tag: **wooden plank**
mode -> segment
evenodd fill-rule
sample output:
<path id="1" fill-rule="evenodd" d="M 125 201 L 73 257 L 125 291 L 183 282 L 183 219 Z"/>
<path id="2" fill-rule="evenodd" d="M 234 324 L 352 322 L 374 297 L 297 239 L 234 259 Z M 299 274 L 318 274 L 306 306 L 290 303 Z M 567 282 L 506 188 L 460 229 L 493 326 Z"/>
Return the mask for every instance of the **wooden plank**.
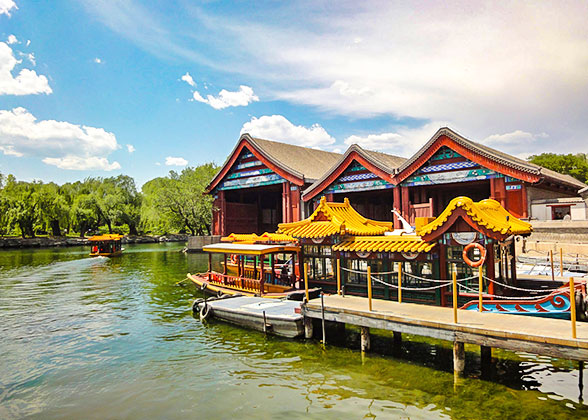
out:
<path id="1" fill-rule="evenodd" d="M 557 319 L 536 318 L 502 314 L 482 313 L 471 311 L 460 311 L 458 324 L 453 323 L 452 308 L 446 308 L 373 299 L 373 311 L 369 312 L 367 299 L 358 297 L 333 295 L 324 297 L 326 320 L 350 324 L 365 327 L 382 329 L 452 341 L 457 341 L 490 347 L 494 347 L 517 351 L 522 351 L 573 360 L 588 360 L 588 324 L 577 325 L 578 339 L 572 339 L 570 321 Z M 303 307 L 304 315 L 313 318 L 321 318 L 320 302 L 313 300 Z"/>

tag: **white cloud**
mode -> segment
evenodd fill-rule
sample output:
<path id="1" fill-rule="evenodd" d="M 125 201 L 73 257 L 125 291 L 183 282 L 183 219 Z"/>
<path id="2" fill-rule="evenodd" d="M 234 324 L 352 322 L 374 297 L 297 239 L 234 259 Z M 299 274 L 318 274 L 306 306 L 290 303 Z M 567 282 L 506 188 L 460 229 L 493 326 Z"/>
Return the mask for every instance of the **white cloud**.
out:
<path id="1" fill-rule="evenodd" d="M 133 153 L 137 150 L 136 149 L 133 145 L 129 144 L 126 145 L 128 153 Z"/>
<path id="2" fill-rule="evenodd" d="M 157 166 L 161 166 L 161 163 L 159 162 L 155 162 L 156 167 Z"/>
<path id="3" fill-rule="evenodd" d="M 175 157 L 168 156 L 165 160 L 165 165 L 168 166 L 185 166 L 189 163 L 188 162 L 187 160 L 181 157 Z"/>
<path id="4" fill-rule="evenodd" d="M 11 16 L 10 11 L 13 9 L 17 10 L 18 8 L 14 1 L 12 0 L 0 0 L 0 15 L 4 14 L 10 17 Z"/>
<path id="5" fill-rule="evenodd" d="M 94 60 L 94 63 L 98 64 L 102 64 L 102 60 L 100 58 L 96 57 Z"/>
<path id="6" fill-rule="evenodd" d="M 28 48 L 30 46 L 31 42 L 31 40 L 27 40 L 26 45 Z"/>
<path id="7" fill-rule="evenodd" d="M 36 59 L 34 53 L 24 53 L 20 52 L 19 54 L 29 60 L 32 65 L 35 66 L 36 66 Z M 42 76 L 41 76 L 39 77 L 44 77 Z"/>
<path id="8" fill-rule="evenodd" d="M 16 78 L 13 76 L 12 72 L 19 61 L 14 57 L 13 52 L 9 45 L 0 41 L 0 95 L 20 95 L 39 94 L 43 93 L 47 94 L 51 94 L 52 90 L 49 85 L 47 77 L 43 75 L 38 75 L 34 70 L 26 69 L 22 69 Z M 31 54 L 28 58 L 34 62 L 34 55 Z"/>
<path id="9" fill-rule="evenodd" d="M 199 102 L 206 103 L 215 109 L 220 110 L 229 107 L 246 106 L 252 102 L 259 101 L 259 98 L 254 93 L 252 87 L 241 85 L 238 91 L 231 92 L 224 89 L 219 92 L 218 96 L 209 95 L 205 98 L 202 97 L 198 91 L 194 91 L 193 95 L 193 99 Z"/>
<path id="10" fill-rule="evenodd" d="M 18 43 L 18 40 L 15 35 L 12 34 L 8 36 L 7 41 L 8 45 Z"/>
<path id="11" fill-rule="evenodd" d="M 540 150 L 547 150 L 552 142 L 549 135 L 545 133 L 534 134 L 520 130 L 516 130 L 510 133 L 490 135 L 481 142 L 496 149 L 524 158 L 524 159 Z"/>
<path id="12" fill-rule="evenodd" d="M 121 168 L 118 162 L 109 162 L 106 157 L 112 152 L 119 148 L 115 135 L 100 128 L 77 125 L 62 121 L 50 120 L 37 121 L 36 117 L 24 108 L 17 108 L 10 110 L 0 110 L 0 151 L 7 155 L 18 156 L 30 156 L 41 157 L 46 164 L 54 165 L 64 169 L 89 170 L 112 170 Z"/>
<path id="13" fill-rule="evenodd" d="M 184 81 L 193 87 L 196 87 L 196 84 L 193 79 L 191 75 L 187 72 L 181 78 L 182 81 Z"/>
<path id="14" fill-rule="evenodd" d="M 263 116 L 259 118 L 253 117 L 250 121 L 245 123 L 241 130 L 241 134 L 248 133 L 255 137 L 279 141 L 291 144 L 310 147 L 323 147 L 335 143 L 335 139 L 319 124 L 314 124 L 310 127 L 306 127 L 299 125 L 295 125 L 281 115 L 273 115 L 271 116 Z"/>
<path id="15" fill-rule="evenodd" d="M 56 166 L 62 169 L 71 170 L 96 170 L 109 171 L 122 168 L 118 162 L 110 163 L 107 158 L 91 157 L 84 157 L 68 155 L 62 158 L 50 158 L 48 157 L 41 160 L 46 164 Z"/>
<path id="16" fill-rule="evenodd" d="M 436 121 L 421 126 L 411 127 L 401 127 L 394 132 L 389 132 L 376 134 L 358 135 L 352 135 L 346 138 L 343 142 L 348 146 L 356 144 L 362 147 L 371 150 L 383 152 L 399 156 L 408 158 L 424 145 L 435 133 L 438 129 L 446 125 L 444 122 Z"/>

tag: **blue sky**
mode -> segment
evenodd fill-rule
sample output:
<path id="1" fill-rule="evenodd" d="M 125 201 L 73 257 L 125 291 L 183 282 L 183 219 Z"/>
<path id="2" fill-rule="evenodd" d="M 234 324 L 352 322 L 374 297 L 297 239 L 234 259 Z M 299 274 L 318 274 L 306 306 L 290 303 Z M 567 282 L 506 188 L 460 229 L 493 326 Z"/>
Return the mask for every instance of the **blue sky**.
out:
<path id="1" fill-rule="evenodd" d="M 333 151 L 343 151 L 351 144 L 408 157 L 445 124 L 469 138 L 522 157 L 541 152 L 588 152 L 588 48 L 587 3 L 572 1 L 537 5 L 533 2 L 374 2 L 272 2 L 63 0 L 44 2 L 25 0 L 0 0 L 0 173 L 61 183 L 96 176 L 132 175 L 139 184 L 173 170 L 210 161 L 222 163 L 244 130 L 259 137 Z"/>

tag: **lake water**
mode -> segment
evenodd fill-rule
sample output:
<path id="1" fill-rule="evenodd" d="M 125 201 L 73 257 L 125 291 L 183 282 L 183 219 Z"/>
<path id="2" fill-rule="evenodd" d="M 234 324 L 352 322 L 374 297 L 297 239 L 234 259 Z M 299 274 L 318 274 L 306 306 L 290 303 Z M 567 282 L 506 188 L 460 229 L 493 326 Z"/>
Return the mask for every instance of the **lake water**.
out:
<path id="1" fill-rule="evenodd" d="M 391 337 L 383 332 L 373 338 L 374 353 L 361 356 L 357 331 L 348 330 L 345 343 L 323 347 L 315 340 L 286 340 L 216 322 L 202 324 L 191 316 L 191 303 L 198 292 L 175 284 L 189 272 L 199 272 L 207 268 L 204 255 L 180 253 L 183 244 L 128 245 L 120 258 L 89 258 L 87 249 L 77 248 L 0 251 L 0 418 L 144 419 L 233 418 L 276 419 L 314 418 L 327 419 L 395 419 L 515 419 L 588 418 L 588 406 L 580 398 L 578 363 L 519 353 L 494 350 L 493 372 L 489 380 L 480 379 L 478 348 L 467 346 L 466 377 L 454 384 L 451 343 L 405 339 L 400 354 L 392 355 Z"/>

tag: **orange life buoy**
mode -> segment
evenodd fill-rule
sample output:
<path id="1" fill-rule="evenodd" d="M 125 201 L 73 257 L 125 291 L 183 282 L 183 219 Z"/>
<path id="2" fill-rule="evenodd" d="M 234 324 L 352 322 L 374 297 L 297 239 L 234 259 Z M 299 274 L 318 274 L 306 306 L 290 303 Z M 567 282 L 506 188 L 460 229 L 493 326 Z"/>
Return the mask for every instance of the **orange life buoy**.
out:
<path id="1" fill-rule="evenodd" d="M 466 245 L 463 251 L 463 260 L 470 266 L 475 268 L 481 266 L 485 262 L 486 256 L 486 251 L 485 247 L 478 243 L 471 243 Z M 479 260 L 474 262 L 469 258 L 468 253 L 473 248 L 478 249 L 481 255 Z"/>

